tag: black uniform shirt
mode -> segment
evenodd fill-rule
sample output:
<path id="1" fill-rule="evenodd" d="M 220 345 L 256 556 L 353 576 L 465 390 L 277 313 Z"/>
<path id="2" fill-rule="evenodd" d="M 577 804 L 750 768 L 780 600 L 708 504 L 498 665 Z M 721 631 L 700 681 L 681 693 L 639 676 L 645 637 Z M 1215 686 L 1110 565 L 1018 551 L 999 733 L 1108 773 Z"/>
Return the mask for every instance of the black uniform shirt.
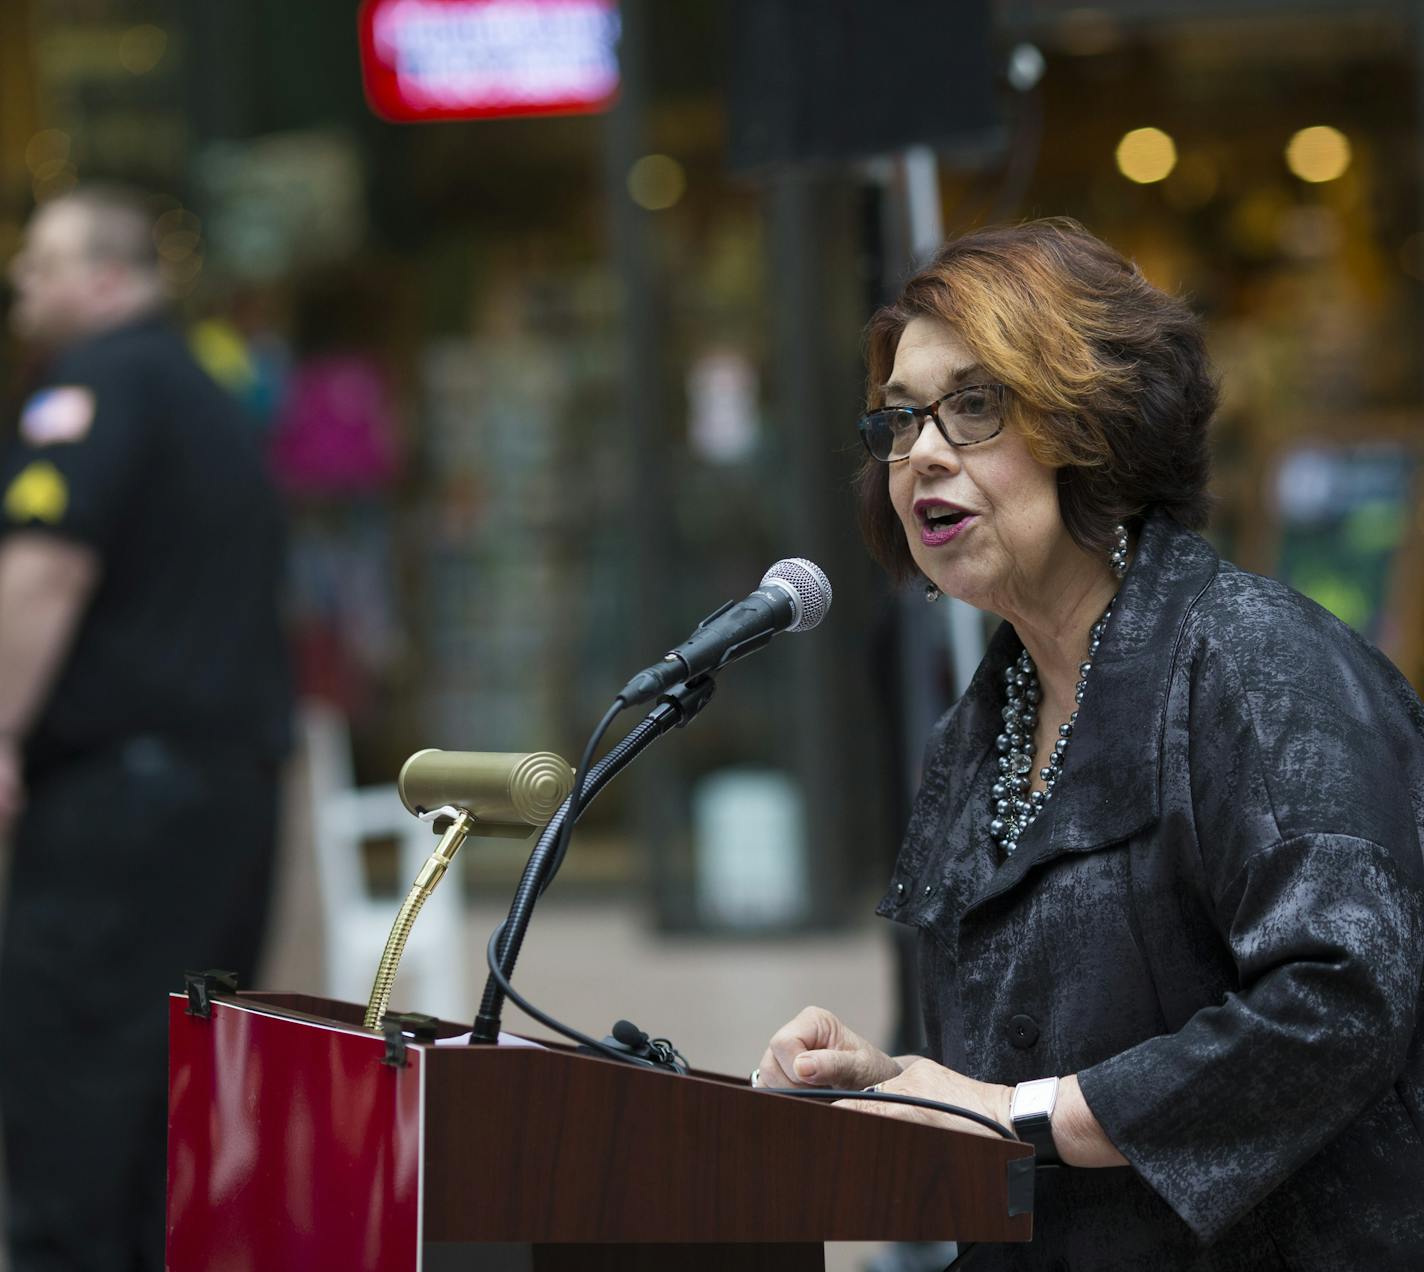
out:
<path id="1" fill-rule="evenodd" d="M 196 364 L 178 334 L 159 318 L 150 318 L 93 336 L 61 353 L 21 410 L 17 433 L 0 463 L 0 533 L 37 528 L 87 544 L 100 555 L 102 574 L 62 670 L 25 744 L 30 770 L 134 736 L 154 734 L 179 740 L 196 752 L 277 758 L 288 744 L 289 687 L 277 613 L 282 553 L 281 512 L 264 472 L 258 437 L 236 403 Z"/>

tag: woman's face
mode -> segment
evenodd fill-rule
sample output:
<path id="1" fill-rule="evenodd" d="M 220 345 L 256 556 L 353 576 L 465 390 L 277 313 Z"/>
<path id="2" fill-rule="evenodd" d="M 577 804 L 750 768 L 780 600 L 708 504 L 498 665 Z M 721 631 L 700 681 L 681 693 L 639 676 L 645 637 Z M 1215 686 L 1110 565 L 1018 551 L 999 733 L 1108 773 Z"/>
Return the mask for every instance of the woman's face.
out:
<path id="1" fill-rule="evenodd" d="M 1055 469 L 1036 461 L 1012 425 L 987 442 L 957 449 L 946 442 L 932 421 L 925 425 L 907 459 L 889 464 L 889 492 L 917 566 L 942 592 L 980 608 L 1009 616 L 1044 599 L 1056 568 L 1078 553 L 1060 517 Z M 918 316 L 905 325 L 885 391 L 886 405 L 927 405 L 956 387 L 992 381 L 953 329 L 938 319 Z M 957 511 L 965 515 L 957 522 L 938 520 Z"/>

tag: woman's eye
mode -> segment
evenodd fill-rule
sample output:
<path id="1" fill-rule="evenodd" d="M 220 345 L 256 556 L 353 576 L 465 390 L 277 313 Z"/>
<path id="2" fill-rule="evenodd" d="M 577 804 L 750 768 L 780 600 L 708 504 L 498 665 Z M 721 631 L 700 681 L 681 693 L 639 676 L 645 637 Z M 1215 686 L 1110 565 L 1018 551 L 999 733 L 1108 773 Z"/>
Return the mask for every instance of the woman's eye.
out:
<path id="1" fill-rule="evenodd" d="M 990 395 L 983 391 L 973 390 L 959 396 L 955 405 L 955 413 L 972 417 L 986 414 L 991 408 L 991 402 Z"/>

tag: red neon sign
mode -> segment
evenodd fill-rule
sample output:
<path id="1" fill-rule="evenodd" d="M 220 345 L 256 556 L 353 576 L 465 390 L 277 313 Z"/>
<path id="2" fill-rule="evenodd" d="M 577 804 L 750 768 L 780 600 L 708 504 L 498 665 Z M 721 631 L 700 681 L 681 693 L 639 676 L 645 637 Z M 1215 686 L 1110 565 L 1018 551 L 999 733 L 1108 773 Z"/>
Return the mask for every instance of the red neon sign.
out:
<path id="1" fill-rule="evenodd" d="M 617 42 L 620 24 L 616 0 L 364 0 L 359 15 L 363 83 L 368 104 L 380 117 L 399 122 L 600 112 L 610 106 L 618 90 Z"/>

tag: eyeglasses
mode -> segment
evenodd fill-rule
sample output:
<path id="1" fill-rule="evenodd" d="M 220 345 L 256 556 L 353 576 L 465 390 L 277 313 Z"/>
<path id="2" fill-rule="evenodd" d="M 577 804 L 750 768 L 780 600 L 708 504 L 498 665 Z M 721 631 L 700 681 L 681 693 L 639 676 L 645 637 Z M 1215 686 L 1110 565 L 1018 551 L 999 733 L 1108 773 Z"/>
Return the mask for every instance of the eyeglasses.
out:
<path id="1" fill-rule="evenodd" d="M 962 386 L 924 407 L 891 407 L 868 412 L 859 419 L 857 426 L 861 438 L 871 456 L 880 462 L 891 463 L 907 459 L 926 421 L 933 419 L 941 435 L 948 444 L 957 447 L 976 445 L 991 440 L 1004 428 L 1003 399 L 1007 387 L 1001 383 Z"/>

